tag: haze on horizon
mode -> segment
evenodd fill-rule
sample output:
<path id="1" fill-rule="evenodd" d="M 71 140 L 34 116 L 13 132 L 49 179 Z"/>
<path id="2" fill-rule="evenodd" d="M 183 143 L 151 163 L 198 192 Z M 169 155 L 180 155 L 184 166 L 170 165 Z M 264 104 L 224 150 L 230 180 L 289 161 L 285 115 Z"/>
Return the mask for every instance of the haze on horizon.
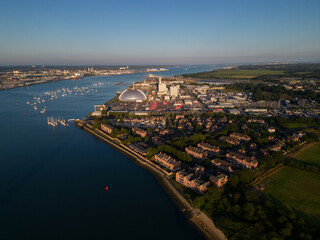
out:
<path id="1" fill-rule="evenodd" d="M 78 0 L 61 0 L 53 1 L 33 0 L 29 1 L 17 0 L 15 1 L 1 1 L 0 6 L 0 65 L 84 65 L 183 64 L 202 64 L 264 62 L 320 62 L 320 1 L 316 0 L 303 1 L 299 0 L 241 0 L 227 0 L 223 1 L 209 0 L 188 1 L 177 0 L 149 1 L 111 0 L 107 1 L 101 0 L 88 1 Z"/>

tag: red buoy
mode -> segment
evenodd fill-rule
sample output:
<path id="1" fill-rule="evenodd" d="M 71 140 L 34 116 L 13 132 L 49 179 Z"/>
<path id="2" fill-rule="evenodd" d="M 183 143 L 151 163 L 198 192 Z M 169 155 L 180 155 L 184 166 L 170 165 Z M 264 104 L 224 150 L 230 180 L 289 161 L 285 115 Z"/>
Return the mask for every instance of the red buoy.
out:
<path id="1" fill-rule="evenodd" d="M 108 187 L 104 188 L 107 190 L 105 191 L 108 191 Z"/>

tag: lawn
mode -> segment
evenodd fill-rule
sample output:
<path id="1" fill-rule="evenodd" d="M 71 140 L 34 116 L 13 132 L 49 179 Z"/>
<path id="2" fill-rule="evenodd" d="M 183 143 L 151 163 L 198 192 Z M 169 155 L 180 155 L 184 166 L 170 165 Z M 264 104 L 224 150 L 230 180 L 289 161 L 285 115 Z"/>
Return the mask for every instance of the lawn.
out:
<path id="1" fill-rule="evenodd" d="M 320 143 L 316 143 L 298 153 L 294 156 L 295 159 L 301 161 L 309 163 L 315 166 L 320 167 Z"/>
<path id="2" fill-rule="evenodd" d="M 265 189 L 263 192 L 264 196 L 279 206 L 283 206 L 288 209 L 296 212 L 297 216 L 304 218 L 309 224 L 319 226 L 320 222 L 320 175 L 289 167 L 283 167 L 277 172 L 273 174 L 268 178 L 264 179 L 261 185 L 264 185 Z"/>
<path id="3" fill-rule="evenodd" d="M 292 128 L 290 129 L 295 128 L 303 128 L 310 127 L 310 123 L 303 123 L 295 122 L 291 122 L 287 124 L 286 127 L 287 128 Z"/>

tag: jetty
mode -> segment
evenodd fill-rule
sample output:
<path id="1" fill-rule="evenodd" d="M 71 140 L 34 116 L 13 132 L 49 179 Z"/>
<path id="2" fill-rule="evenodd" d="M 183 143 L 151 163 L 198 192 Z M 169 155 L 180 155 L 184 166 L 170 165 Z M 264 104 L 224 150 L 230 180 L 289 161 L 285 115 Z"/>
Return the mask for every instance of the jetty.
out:
<path id="1" fill-rule="evenodd" d="M 61 118 L 60 119 L 60 115 L 58 118 L 55 118 L 51 116 L 52 117 L 47 117 L 47 124 L 50 126 L 57 127 L 59 124 L 66 127 L 69 126 L 69 125 L 65 119 Z"/>

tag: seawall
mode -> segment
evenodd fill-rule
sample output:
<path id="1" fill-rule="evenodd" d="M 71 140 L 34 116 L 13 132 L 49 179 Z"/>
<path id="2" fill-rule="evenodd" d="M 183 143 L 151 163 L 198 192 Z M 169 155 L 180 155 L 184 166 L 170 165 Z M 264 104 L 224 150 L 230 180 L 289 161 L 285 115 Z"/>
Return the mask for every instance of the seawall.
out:
<path id="1" fill-rule="evenodd" d="M 81 126 L 79 122 L 75 121 L 76 126 L 88 133 L 96 137 L 100 140 L 104 142 L 116 150 L 120 152 L 134 161 L 138 165 L 142 167 L 152 174 L 156 179 L 164 190 L 169 196 L 174 203 L 179 209 L 196 228 L 200 232 L 208 239 L 213 240 L 224 240 L 226 239 L 224 235 L 220 230 L 215 227 L 213 222 L 203 213 L 198 210 L 193 208 L 187 201 L 184 197 L 171 183 L 169 179 L 169 175 L 164 171 L 155 167 L 145 158 L 136 154 L 132 150 L 120 143 L 113 140 L 105 133 L 103 133 L 103 137 L 94 130 L 89 128 L 85 125 Z"/>

